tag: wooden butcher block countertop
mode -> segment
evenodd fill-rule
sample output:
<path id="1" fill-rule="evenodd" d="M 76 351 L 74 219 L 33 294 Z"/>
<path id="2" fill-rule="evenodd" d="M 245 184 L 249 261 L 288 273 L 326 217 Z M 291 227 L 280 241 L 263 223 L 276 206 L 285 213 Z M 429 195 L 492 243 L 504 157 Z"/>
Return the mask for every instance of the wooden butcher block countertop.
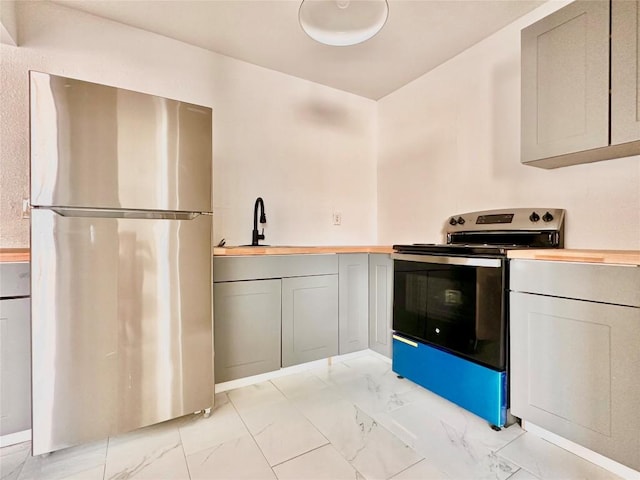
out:
<path id="1" fill-rule="evenodd" d="M 640 250 L 593 250 L 571 249 L 537 249 L 535 250 L 511 250 L 507 253 L 509 258 L 555 261 L 618 264 L 636 265 L 640 267 Z M 213 254 L 217 256 L 273 255 L 352 253 L 377 253 L 390 254 L 394 249 L 390 246 L 294 246 L 260 246 L 256 247 L 217 247 L 213 248 Z M 30 250 L 26 248 L 0 248 L 0 262 L 30 262 Z"/>
<path id="2" fill-rule="evenodd" d="M 524 259 L 591 263 L 634 265 L 640 266 L 640 250 L 592 250 L 570 249 L 539 249 L 535 250 L 509 250 L 508 257 L 512 259 Z"/>
<path id="3" fill-rule="evenodd" d="M 392 246 L 288 246 L 271 246 L 241 247 L 217 247 L 213 248 L 213 255 L 220 256 L 272 255 L 311 254 L 359 253 L 393 253 Z M 26 262 L 30 261 L 30 250 L 27 248 L 0 248 L 0 262 Z"/>
<path id="4" fill-rule="evenodd" d="M 238 256 L 261 255 L 281 255 L 304 254 L 326 254 L 349 253 L 392 253 L 394 249 L 390 246 L 258 246 L 254 247 L 248 246 L 240 246 L 236 247 L 215 247 L 213 250 L 213 256 Z"/>
<path id="5" fill-rule="evenodd" d="M 30 250 L 27 248 L 0 248 L 0 263 L 9 262 L 30 262 Z"/>

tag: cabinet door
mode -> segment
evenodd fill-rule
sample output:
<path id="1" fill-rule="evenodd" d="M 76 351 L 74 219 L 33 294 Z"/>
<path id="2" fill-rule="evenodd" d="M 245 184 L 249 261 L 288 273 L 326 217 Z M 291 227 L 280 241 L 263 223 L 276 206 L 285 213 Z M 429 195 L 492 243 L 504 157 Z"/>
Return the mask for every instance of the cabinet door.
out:
<path id="1" fill-rule="evenodd" d="M 611 95 L 611 144 L 619 144 L 635 141 L 640 141 L 640 0 L 614 0 L 612 4 L 611 77 L 612 90 Z"/>
<path id="2" fill-rule="evenodd" d="M 215 380 L 218 383 L 280 369 L 280 359 L 281 285 L 281 280 L 266 280 L 214 283 L 214 358 Z"/>
<path id="3" fill-rule="evenodd" d="M 30 302 L 29 298 L 0 299 L 0 413 L 0 435 L 5 435 L 30 429 L 31 424 L 31 367 L 30 332 Z"/>
<path id="4" fill-rule="evenodd" d="M 282 366 L 284 367 L 329 357 L 338 354 L 338 275 L 323 275 L 319 276 L 288 278 L 282 279 Z"/>
<path id="5" fill-rule="evenodd" d="M 609 1 L 576 1 L 523 30 L 521 40 L 522 56 L 521 63 L 522 109 L 521 156 L 523 163 L 608 146 L 609 142 Z"/>
<path id="6" fill-rule="evenodd" d="M 369 348 L 381 354 L 391 358 L 392 354 L 392 321 L 393 299 L 393 261 L 388 254 L 370 254 L 369 276 Z"/>
<path id="7" fill-rule="evenodd" d="M 638 380 L 640 361 L 640 308 L 630 307 L 512 292 L 510 296 L 511 412 L 521 418 L 635 469 L 640 469 L 640 418 L 637 411 L 640 400 L 640 384 Z"/>
<path id="8" fill-rule="evenodd" d="M 339 254 L 339 353 L 343 354 L 366 349 L 368 348 L 368 311 L 369 303 L 368 299 L 369 281 L 368 269 L 369 265 L 368 254 Z"/>

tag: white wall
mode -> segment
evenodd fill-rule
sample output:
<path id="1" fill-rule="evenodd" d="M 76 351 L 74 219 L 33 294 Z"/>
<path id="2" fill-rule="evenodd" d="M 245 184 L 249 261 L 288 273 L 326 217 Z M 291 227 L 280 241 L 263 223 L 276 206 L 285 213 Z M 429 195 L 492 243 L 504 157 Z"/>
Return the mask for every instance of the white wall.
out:
<path id="1" fill-rule="evenodd" d="M 16 9 L 15 0 L 2 0 L 0 3 L 0 42 L 10 45 L 17 45 L 17 25 L 15 9 Z"/>
<path id="2" fill-rule="evenodd" d="M 566 208 L 565 246 L 571 248 L 640 249 L 640 156 L 550 170 L 520 165 L 520 29 L 561 7 L 565 2 L 549 2 L 446 63 L 379 101 L 378 218 L 378 239 L 379 243 L 441 242 L 444 222 L 450 214 L 484 209 L 518 207 L 543 207 Z"/>
<path id="3" fill-rule="evenodd" d="M 0 137 L 0 247 L 28 247 L 28 221 L 20 219 L 21 198 L 28 195 L 28 70 L 32 69 L 140 91 L 212 107 L 214 111 L 214 176 L 215 242 L 224 237 L 229 245 L 250 243 L 254 200 L 258 195 L 264 197 L 268 222 L 266 244 L 367 244 L 375 242 L 376 194 L 374 138 L 376 105 L 373 101 L 229 58 L 164 37 L 45 2 L 18 2 L 19 48 L 1 44 Z M 342 213 L 342 226 L 331 225 L 334 208 Z"/>
<path id="4" fill-rule="evenodd" d="M 368 100 L 226 57 L 176 41 L 45 2 L 18 2 L 20 48 L 0 44 L 0 216 L 0 247 L 28 246 L 28 221 L 20 219 L 21 198 L 28 195 L 28 69 L 33 69 L 99 82 L 211 106 L 214 110 L 214 174 L 215 242 L 224 236 L 229 244 L 249 243 L 254 199 L 260 195 L 265 198 L 268 221 L 266 244 L 345 244 L 423 242 L 442 242 L 442 224 L 451 213 L 502 207 L 558 207 L 567 209 L 566 246 L 578 248 L 640 249 L 640 159 L 636 157 L 552 170 L 523 166 L 519 163 L 520 113 L 520 29 L 565 4 L 552 1 L 377 103 Z M 332 210 L 342 212 L 343 226 L 331 226 Z"/>

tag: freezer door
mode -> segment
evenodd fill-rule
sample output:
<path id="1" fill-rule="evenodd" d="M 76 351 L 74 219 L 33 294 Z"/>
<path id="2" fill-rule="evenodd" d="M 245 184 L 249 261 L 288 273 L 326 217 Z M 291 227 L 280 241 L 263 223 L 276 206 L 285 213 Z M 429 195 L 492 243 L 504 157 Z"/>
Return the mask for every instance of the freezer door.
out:
<path id="1" fill-rule="evenodd" d="M 33 453 L 39 454 L 94 440 L 191 413 L 213 405 L 211 216 L 202 215 L 190 220 L 70 217 L 45 209 L 33 209 L 32 214 L 32 335 Z"/>
<path id="2" fill-rule="evenodd" d="M 212 110 L 208 108 L 117 88 L 31 71 L 31 204 L 38 206 L 58 206 L 211 212 L 212 154 Z"/>

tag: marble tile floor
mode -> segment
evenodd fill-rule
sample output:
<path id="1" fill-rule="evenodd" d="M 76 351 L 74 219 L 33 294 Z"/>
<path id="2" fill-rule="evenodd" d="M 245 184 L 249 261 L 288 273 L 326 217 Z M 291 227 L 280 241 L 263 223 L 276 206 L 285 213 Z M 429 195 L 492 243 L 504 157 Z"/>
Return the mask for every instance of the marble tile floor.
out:
<path id="1" fill-rule="evenodd" d="M 298 480 L 385 479 L 403 480 L 458 479 L 540 480 L 553 479 L 616 479 L 615 475 L 535 436 L 514 425 L 499 432 L 491 430 L 486 422 L 405 379 L 398 379 L 388 363 L 372 352 L 335 363 L 218 394 L 212 416 L 191 415 L 98 442 L 58 451 L 47 456 L 31 457 L 29 442 L 0 449 L 0 472 L 2 480 L 63 480 L 264 479 Z"/>

